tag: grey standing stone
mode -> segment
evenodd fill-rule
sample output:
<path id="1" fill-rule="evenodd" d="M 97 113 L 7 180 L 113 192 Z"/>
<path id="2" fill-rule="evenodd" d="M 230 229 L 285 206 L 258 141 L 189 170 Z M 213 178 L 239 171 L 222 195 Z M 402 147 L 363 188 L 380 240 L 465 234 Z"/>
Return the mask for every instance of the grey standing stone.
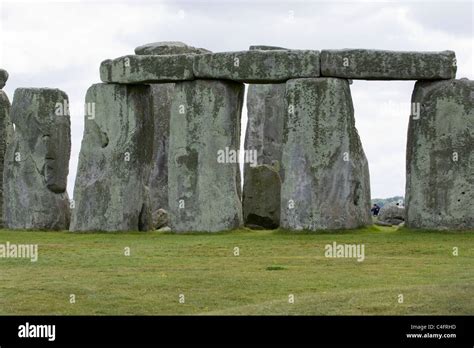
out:
<path id="1" fill-rule="evenodd" d="M 149 188 L 147 186 L 151 170 L 154 127 L 151 106 L 150 86 L 135 86 L 112 84 L 95 84 L 88 89 L 86 96 L 86 107 L 85 128 L 79 158 L 79 162 L 74 192 L 75 207 L 73 211 L 71 231 L 92 231 L 96 230 L 109 231 L 150 230 L 152 226 L 152 217 Z"/>
<path id="2" fill-rule="evenodd" d="M 250 50 L 252 51 L 229 52 L 216 53 L 197 55 L 194 56 L 194 74 L 196 78 L 223 79 L 251 83 L 273 83 L 284 82 L 289 79 L 303 77 L 316 77 L 320 76 L 320 55 L 319 51 L 309 50 Z"/>
<path id="3" fill-rule="evenodd" d="M 282 164 L 284 172 L 281 193 L 281 227 L 293 230 L 347 229 L 354 228 L 371 223 L 370 210 L 370 191 L 368 165 L 355 125 L 350 88 L 347 80 L 334 78 L 320 78 L 316 79 L 297 79 L 286 82 L 288 112 L 283 144 Z"/>
<path id="4" fill-rule="evenodd" d="M 252 168 L 248 162 L 244 164 L 243 208 L 244 220 L 247 225 L 258 225 L 263 223 L 265 228 L 275 228 L 279 226 L 280 205 L 281 167 L 281 162 L 284 124 L 286 113 L 285 94 L 286 84 L 251 84 L 248 89 L 247 98 L 248 121 L 245 142 L 245 150 L 256 152 L 257 168 Z"/>
<path id="5" fill-rule="evenodd" d="M 69 228 L 70 212 L 69 208 L 70 204 L 66 189 L 71 144 L 70 133 L 70 121 L 68 96 L 62 91 L 57 89 L 43 88 L 20 88 L 15 91 L 10 116 L 14 129 L 11 140 L 7 147 L 3 177 L 4 187 L 4 211 L 5 227 L 13 229 L 50 229 L 57 230 Z"/>
<path id="6" fill-rule="evenodd" d="M 168 165 L 168 180 L 171 229 L 178 232 L 189 231 L 201 231 L 212 232 L 236 228 L 242 225 L 242 212 L 239 194 L 240 178 L 239 166 L 236 158 L 228 157 L 226 163 L 221 163 L 223 151 L 229 154 L 239 149 L 240 135 L 240 121 L 244 90 L 243 84 L 232 82 L 200 80 L 189 82 L 183 82 L 176 85 L 172 103 Z"/>
<path id="7" fill-rule="evenodd" d="M 406 226 L 411 228 L 442 229 L 457 230 L 474 228 L 474 209 L 472 203 L 474 199 L 474 82 L 466 79 L 433 82 L 421 81 L 416 83 L 412 97 L 412 115 L 409 124 L 407 146 L 406 203 Z"/>
<path id="8" fill-rule="evenodd" d="M 152 97 L 153 117 L 154 125 L 152 165 L 148 185 L 150 192 L 152 215 L 156 217 L 160 209 L 169 210 L 168 201 L 168 156 L 169 146 L 171 109 L 172 99 L 175 88 L 175 83 L 168 83 L 166 84 L 154 84 L 150 85 Z M 153 218 L 154 222 L 154 228 L 159 228 L 156 224 L 157 220 Z"/>
<path id="9" fill-rule="evenodd" d="M 11 106 L 8 97 L 4 91 L 0 91 L 0 180 L 0 228 L 3 227 L 3 198 L 4 194 L 3 186 L 3 182 L 4 162 L 6 150 L 9 142 L 11 141 L 12 129 L 9 115 Z"/>
<path id="10" fill-rule="evenodd" d="M 177 55 L 131 55 L 117 58 L 113 60 L 106 60 L 101 63 L 100 70 L 100 77 L 102 82 L 127 84 L 150 83 L 170 82 L 188 80 L 193 80 L 193 55 L 187 54 L 181 54 Z"/>
<path id="11" fill-rule="evenodd" d="M 8 79 L 9 75 L 7 71 L 3 69 L 0 69 L 0 89 L 1 89 L 5 86 L 6 82 Z"/>
<path id="12" fill-rule="evenodd" d="M 455 77 L 456 71 L 456 59 L 454 51 L 428 52 L 392 51 L 360 49 L 343 49 L 339 50 L 321 50 L 321 76 L 336 77 L 354 79 L 377 80 L 413 80 L 450 79 Z"/>
<path id="13" fill-rule="evenodd" d="M 210 51 L 206 49 L 193 47 L 186 44 L 182 42 L 174 41 L 166 41 L 162 42 L 158 42 L 146 44 L 135 48 L 135 54 L 140 55 L 162 55 L 185 54 L 199 54 L 210 53 Z"/>

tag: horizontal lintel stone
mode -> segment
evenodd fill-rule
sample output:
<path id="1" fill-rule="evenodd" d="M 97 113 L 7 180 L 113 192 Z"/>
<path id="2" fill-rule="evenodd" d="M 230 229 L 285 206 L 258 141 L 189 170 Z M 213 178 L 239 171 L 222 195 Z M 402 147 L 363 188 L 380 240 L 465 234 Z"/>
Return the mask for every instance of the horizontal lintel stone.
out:
<path id="1" fill-rule="evenodd" d="M 313 50 L 253 50 L 249 51 L 227 52 L 198 55 L 194 56 L 194 74 L 196 78 L 213 79 L 223 79 L 249 83 L 271 83 L 284 82 L 289 79 L 295 78 L 316 77 L 320 77 L 320 52 Z"/>
<path id="2" fill-rule="evenodd" d="M 377 80 L 419 80 L 450 79 L 455 78 L 456 72 L 456 59 L 454 51 L 430 52 L 403 51 L 369 50 L 367 49 L 342 49 L 338 50 L 321 50 L 321 76 L 336 77 L 352 79 Z"/>
<path id="3" fill-rule="evenodd" d="M 124 84 L 169 82 L 178 81 L 193 80 L 193 60 L 192 55 L 182 54 L 176 55 L 130 55 L 117 58 L 113 60 L 106 60 L 101 63 L 100 70 L 100 76 L 102 81 L 108 83 L 120 83 Z"/>

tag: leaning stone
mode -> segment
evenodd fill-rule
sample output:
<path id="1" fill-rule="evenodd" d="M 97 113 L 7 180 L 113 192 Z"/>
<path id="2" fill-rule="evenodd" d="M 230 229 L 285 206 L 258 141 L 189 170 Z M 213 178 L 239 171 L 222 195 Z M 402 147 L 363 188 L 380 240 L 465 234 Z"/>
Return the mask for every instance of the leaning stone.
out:
<path id="1" fill-rule="evenodd" d="M 355 125 L 350 88 L 347 80 L 334 78 L 319 78 L 317 79 L 295 79 L 287 82 L 287 95 L 288 115 L 284 136 L 282 160 L 284 175 L 281 191 L 281 227 L 294 230 L 348 229 L 370 224 L 370 193 L 368 165 Z"/>
<path id="2" fill-rule="evenodd" d="M 169 132 L 169 126 L 171 114 L 171 105 L 175 87 L 175 83 L 165 83 L 163 84 L 154 84 L 150 85 L 151 89 L 152 99 L 154 127 L 153 143 L 152 166 L 148 183 L 150 194 L 152 214 L 154 216 L 158 215 L 160 209 L 169 210 L 168 203 L 168 164 Z M 157 228 L 156 223 L 153 224 Z"/>
<path id="3" fill-rule="evenodd" d="M 413 80 L 450 79 L 455 77 L 456 71 L 456 59 L 454 51 L 428 52 L 392 51 L 359 49 L 344 49 L 340 50 L 321 50 L 321 75 L 325 76 L 355 79 L 376 80 Z"/>
<path id="4" fill-rule="evenodd" d="M 140 55 L 163 55 L 186 54 L 198 54 L 211 53 L 211 51 L 202 48 L 198 48 L 191 46 L 184 44 L 186 43 L 175 41 L 165 41 L 163 42 L 158 42 L 146 44 L 135 48 L 135 54 Z"/>
<path id="5" fill-rule="evenodd" d="M 8 79 L 9 75 L 7 71 L 3 69 L 0 69 L 0 89 L 1 89 L 5 86 L 6 82 Z"/>
<path id="6" fill-rule="evenodd" d="M 157 230 L 157 232 L 171 232 L 172 230 L 169 226 L 165 226 Z"/>
<path id="7" fill-rule="evenodd" d="M 249 83 L 269 83 L 284 82 L 289 79 L 303 77 L 318 77 L 320 74 L 320 56 L 319 51 L 307 50 L 252 50 L 250 51 L 230 52 L 196 55 L 194 62 L 194 75 L 198 78 L 223 79 Z"/>
<path id="8" fill-rule="evenodd" d="M 153 119 L 151 109 L 150 86 L 133 86 L 113 84 L 95 84 L 88 89 L 86 96 L 86 113 L 84 134 L 82 142 L 74 191 L 75 208 L 73 212 L 71 227 L 71 231 L 120 231 L 152 230 L 150 195 L 147 184 L 150 176 L 153 141 Z"/>
<path id="9" fill-rule="evenodd" d="M 7 95 L 5 92 L 0 90 L 0 180 L 0 228 L 3 227 L 3 193 L 4 191 L 3 186 L 3 182 L 4 162 L 6 149 L 8 145 L 11 140 L 12 131 L 13 131 L 11 124 L 9 115 L 11 106 Z"/>
<path id="10" fill-rule="evenodd" d="M 391 227 L 392 225 L 391 223 L 383 221 L 375 221 L 374 224 L 380 226 L 384 226 Z"/>
<path id="11" fill-rule="evenodd" d="M 264 227 L 268 229 L 273 229 L 278 228 L 280 221 L 280 193 L 281 181 L 279 173 L 273 167 L 266 165 L 259 165 L 255 167 L 247 166 L 246 169 L 244 183 L 243 208 L 244 220 L 247 225 L 256 225 Z"/>
<path id="12" fill-rule="evenodd" d="M 264 224 L 266 228 L 275 228 L 279 226 L 280 204 L 281 168 L 281 161 L 284 123 L 286 111 L 285 96 L 286 84 L 250 84 L 248 89 L 247 98 L 248 121 L 245 142 L 245 148 L 249 159 L 253 160 L 254 164 L 271 166 L 275 174 L 265 167 L 259 169 L 251 167 L 248 160 L 244 165 L 243 207 L 245 224 L 258 224 L 257 220 Z M 265 185 L 259 190 L 259 185 Z M 269 175 L 271 180 L 267 181 Z"/>
<path id="13" fill-rule="evenodd" d="M 212 232 L 233 229 L 242 225 L 242 210 L 239 196 L 240 172 L 237 158 L 230 151 L 239 149 L 240 131 L 240 118 L 244 92 L 244 84 L 227 81 L 194 80 L 195 81 L 176 84 L 172 105 L 170 128 L 171 137 L 169 145 L 168 172 L 169 199 L 171 228 L 176 232 L 191 231 L 203 231 Z M 230 157 L 225 158 L 226 152 Z"/>
<path id="14" fill-rule="evenodd" d="M 168 82 L 190 80 L 194 79 L 193 72 L 193 55 L 166 55 L 162 56 L 156 55 L 130 55 L 110 60 L 106 60 L 101 63 L 100 70 L 100 77 L 103 82 L 112 83 L 130 84 L 143 83 L 153 83 Z"/>
<path id="15" fill-rule="evenodd" d="M 67 95 L 62 90 L 45 88 L 20 88 L 15 91 L 10 117 L 15 126 L 11 141 L 7 147 L 3 177 L 4 183 L 4 211 L 5 227 L 13 229 L 47 229 L 60 230 L 69 228 L 70 212 L 69 208 L 70 204 L 66 188 L 71 144 L 70 135 L 70 120 Z"/>
<path id="16" fill-rule="evenodd" d="M 407 146 L 406 201 L 406 226 L 412 228 L 461 230 L 474 228 L 474 212 L 472 208 L 474 197 L 474 81 L 466 80 L 433 81 L 417 82 L 412 95 L 412 114 L 409 123 Z"/>

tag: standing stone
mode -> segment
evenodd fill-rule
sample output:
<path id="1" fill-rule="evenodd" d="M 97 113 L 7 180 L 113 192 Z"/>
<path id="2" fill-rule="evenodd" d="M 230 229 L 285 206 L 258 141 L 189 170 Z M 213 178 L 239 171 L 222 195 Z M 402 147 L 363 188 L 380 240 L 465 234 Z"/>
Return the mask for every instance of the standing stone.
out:
<path id="1" fill-rule="evenodd" d="M 315 79 L 296 79 L 288 81 L 286 85 L 288 112 L 284 136 L 282 160 L 284 175 L 281 192 L 281 227 L 294 230 L 345 229 L 358 227 L 371 223 L 370 210 L 370 193 L 368 165 L 355 125 L 351 95 L 348 81 L 344 79 L 330 78 L 319 78 Z"/>
<path id="2" fill-rule="evenodd" d="M 412 97 L 412 115 L 409 122 L 407 148 L 406 201 L 406 226 L 413 228 L 438 229 L 448 229 L 453 230 L 474 228 L 474 211 L 472 203 L 474 199 L 474 81 L 463 79 L 432 82 L 420 81 L 416 83 Z"/>
<path id="3" fill-rule="evenodd" d="M 11 106 L 7 95 L 5 92 L 0 90 L 0 180 L 0 228 L 3 227 L 3 192 L 4 194 L 3 185 L 3 180 L 4 164 L 5 154 L 7 146 L 10 141 L 12 130 L 11 124 L 9 116 Z"/>
<path id="4" fill-rule="evenodd" d="M 342 49 L 338 50 L 321 50 L 321 76 L 336 77 L 354 79 L 377 80 L 427 80 L 450 79 L 455 77 L 457 67 L 455 53 L 452 51 L 428 52 L 393 51 L 379 50 L 357 49 Z"/>
<path id="5" fill-rule="evenodd" d="M 163 214 L 162 210 L 169 211 L 168 200 L 168 169 L 169 133 L 171 110 L 171 105 L 175 87 L 174 83 L 150 85 L 152 97 L 153 115 L 154 125 L 152 165 L 148 185 L 150 191 L 151 205 L 153 220 L 153 228 L 159 228 L 162 219 L 160 218 Z"/>
<path id="6" fill-rule="evenodd" d="M 285 99 L 286 84 L 251 84 L 248 89 L 247 98 L 248 121 L 245 142 L 245 149 L 248 154 L 256 153 L 257 166 L 245 162 L 244 167 L 243 208 L 244 220 L 247 225 L 256 225 L 268 228 L 275 228 L 279 226 L 280 215 L 281 157 L 282 153 L 283 131 L 286 112 Z M 248 157 L 253 159 L 253 155 Z"/>
<path id="7" fill-rule="evenodd" d="M 150 86 L 135 86 L 112 84 L 95 84 L 88 89 L 86 96 L 86 108 L 85 125 L 74 192 L 75 207 L 73 211 L 71 231 L 91 231 L 96 230 L 111 231 L 149 230 L 151 226 L 150 194 L 147 184 L 150 176 L 153 142 L 153 121 L 151 109 Z"/>
<path id="8" fill-rule="evenodd" d="M 0 89 L 1 89 L 5 86 L 6 82 L 8 79 L 9 75 L 7 71 L 3 69 L 0 69 Z"/>
<path id="9" fill-rule="evenodd" d="M 153 226 L 153 228 L 157 229 L 162 227 L 168 223 L 168 161 L 169 135 L 169 127 L 171 112 L 171 104 L 175 86 L 173 83 L 150 84 L 151 89 L 153 110 L 154 126 L 154 140 L 152 162 L 152 167 L 148 184 L 150 191 Z M 158 42 L 137 47 L 134 52 L 138 55 L 159 55 L 182 54 L 195 54 L 210 53 L 210 51 L 200 48 L 196 48 L 185 44 L 181 42 Z"/>
<path id="10" fill-rule="evenodd" d="M 176 84 L 172 104 L 170 127 L 170 139 L 168 164 L 169 196 L 171 227 L 174 231 L 203 231 L 212 232 L 236 228 L 242 225 L 242 210 L 239 196 L 240 176 L 238 158 L 233 151 L 238 151 L 240 140 L 240 120 L 244 91 L 243 84 L 227 81 L 197 80 Z"/>
<path id="11" fill-rule="evenodd" d="M 70 219 L 69 200 L 66 190 L 71 145 L 70 130 L 69 102 L 66 93 L 58 89 L 42 88 L 20 88 L 15 91 L 10 116 L 14 126 L 11 142 L 7 147 L 3 177 L 4 187 L 4 211 L 5 227 L 13 229 L 48 229 L 59 230 L 68 228 Z"/>

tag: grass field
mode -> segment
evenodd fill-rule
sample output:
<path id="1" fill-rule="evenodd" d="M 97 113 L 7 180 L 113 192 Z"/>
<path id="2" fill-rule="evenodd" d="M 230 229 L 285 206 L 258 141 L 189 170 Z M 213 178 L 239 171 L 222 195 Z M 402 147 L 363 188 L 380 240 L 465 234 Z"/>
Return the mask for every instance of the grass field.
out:
<path id="1" fill-rule="evenodd" d="M 38 244 L 39 256 L 37 263 L 28 259 L 0 258 L 0 314 L 87 314 L 100 315 L 247 314 L 355 315 L 360 314 L 474 314 L 474 232 L 425 232 L 383 227 L 372 227 L 364 229 L 332 233 L 299 233 L 280 231 L 257 231 L 243 230 L 214 234 L 175 234 L 155 232 L 107 233 L 84 234 L 61 232 L 0 231 L 0 243 Z M 365 259 L 362 263 L 350 258 L 327 258 L 324 254 L 324 245 L 334 243 L 362 243 L 365 247 Z M 76 303 L 70 304 L 70 294 L 75 294 Z M 459 248 L 459 256 L 453 256 L 453 247 Z M 126 247 L 130 248 L 130 256 L 123 255 Z M 234 256 L 235 247 L 239 248 L 240 256 Z M 289 303 L 289 294 L 294 295 L 294 303 Z M 179 303 L 180 294 L 184 295 L 184 303 Z M 399 294 L 403 294 L 403 303 L 399 303 Z"/>

